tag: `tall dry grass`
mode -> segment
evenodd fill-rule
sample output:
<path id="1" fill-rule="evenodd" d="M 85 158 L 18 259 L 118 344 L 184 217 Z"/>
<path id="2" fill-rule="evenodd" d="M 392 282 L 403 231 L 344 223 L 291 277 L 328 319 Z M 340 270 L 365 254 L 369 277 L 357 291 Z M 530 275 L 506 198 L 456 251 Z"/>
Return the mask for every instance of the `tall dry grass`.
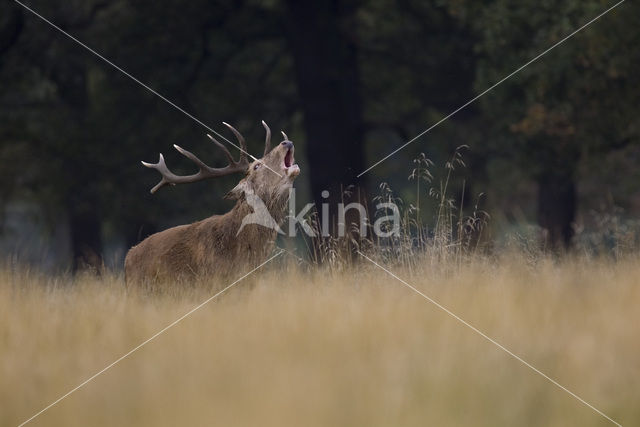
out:
<path id="1" fill-rule="evenodd" d="M 580 232 L 580 252 L 561 258 L 548 257 L 530 238 L 517 239 L 508 251 L 487 251 L 485 227 L 489 218 L 476 201 L 470 207 L 455 201 L 450 192 L 456 168 L 464 166 L 460 146 L 437 174 L 424 154 L 415 159 L 410 178 L 417 188 L 413 202 L 406 204 L 384 183 L 374 203 L 395 202 L 401 209 L 400 234 L 385 238 L 359 235 L 356 226 L 347 237 L 320 236 L 307 242 L 308 259 L 289 251 L 167 331 L 33 420 L 32 424 L 69 426 L 136 425 L 240 425 L 495 426 L 592 426 L 613 424 L 357 254 L 360 250 L 625 426 L 640 424 L 640 262 L 633 232 L 615 223 L 610 232 L 591 235 Z M 147 290 L 125 289 L 122 278 L 114 275 L 47 276 L 8 265 L 0 271 L 0 426 L 19 424 L 228 285 L 211 280 Z M 318 230 L 317 216 L 308 221 Z"/>
<path id="2" fill-rule="evenodd" d="M 276 263 L 233 288 L 32 421 L 33 425 L 73 426 L 164 425 L 346 425 L 603 426 L 611 423 L 364 260 L 345 270 L 302 269 L 289 261 Z M 512 253 L 492 258 L 475 257 L 452 269 L 434 267 L 426 257 L 416 259 L 411 269 L 396 265 L 393 271 L 627 427 L 640 424 L 640 260 L 634 256 L 621 259 L 566 258 L 563 262 L 543 257 L 534 260 Z M 125 291 L 121 277 L 44 277 L 34 273 L 5 269 L 0 275 L 0 426 L 15 426 L 211 295 L 205 286 L 152 296 Z"/>
<path id="3" fill-rule="evenodd" d="M 300 259 L 309 258 L 308 264 L 340 272 L 354 267 L 353 262 L 359 258 L 358 251 L 382 262 L 413 270 L 420 261 L 428 260 L 432 267 L 457 268 L 464 262 L 486 253 L 485 248 L 489 240 L 485 231 L 490 215 L 479 206 L 484 193 L 474 195 L 472 206 L 465 206 L 465 181 L 456 176 L 457 169 L 466 168 L 462 153 L 469 146 L 461 145 L 455 149 L 449 159 L 439 168 L 422 152 L 413 160 L 408 179 L 416 186 L 411 202 L 406 202 L 385 182 L 380 183 L 378 194 L 372 198 L 370 208 L 377 208 L 373 213 L 369 211 L 364 220 L 364 233 L 356 222 L 344 228 L 349 231 L 344 235 L 340 235 L 338 226 L 326 235 L 318 212 L 313 210 L 306 220 L 308 225 L 316 234 L 310 238 L 301 232 L 308 254 Z M 343 190 L 343 204 L 355 201 L 369 205 L 359 191 L 351 186 Z M 381 224 L 380 233 L 375 231 L 375 222 L 393 214 L 394 210 L 389 205 L 397 207 L 398 221 L 386 221 Z M 461 187 L 461 192 L 455 193 L 452 188 L 456 179 Z"/>

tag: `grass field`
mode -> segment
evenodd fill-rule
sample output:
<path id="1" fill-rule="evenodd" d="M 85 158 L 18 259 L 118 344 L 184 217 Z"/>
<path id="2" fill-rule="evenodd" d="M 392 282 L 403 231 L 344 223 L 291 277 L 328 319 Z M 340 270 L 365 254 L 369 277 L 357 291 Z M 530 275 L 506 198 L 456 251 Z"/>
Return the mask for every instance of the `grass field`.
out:
<path id="1" fill-rule="evenodd" d="M 601 426 L 615 425 L 371 264 L 365 262 L 345 272 L 305 271 L 285 263 L 270 266 L 220 296 L 29 423 L 52 426 L 174 425 L 347 426 Z M 505 256 L 466 262 L 452 270 L 433 267 L 428 261 L 412 270 L 393 270 L 400 276 L 623 425 L 640 425 L 640 258 L 615 261 L 584 259 L 552 260 Z M 16 426 L 210 296 L 211 289 L 180 290 L 160 295 L 145 295 L 125 291 L 121 277 L 46 278 L 32 272 L 0 272 L 0 426 Z"/>

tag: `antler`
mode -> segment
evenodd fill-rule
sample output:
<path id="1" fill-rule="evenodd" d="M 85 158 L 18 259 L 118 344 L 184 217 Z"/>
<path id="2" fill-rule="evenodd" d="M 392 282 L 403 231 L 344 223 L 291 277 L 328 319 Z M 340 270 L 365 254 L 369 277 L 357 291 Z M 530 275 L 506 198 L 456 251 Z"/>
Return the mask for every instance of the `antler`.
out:
<path id="1" fill-rule="evenodd" d="M 269 127 L 264 120 L 262 120 L 262 124 L 265 129 L 266 133 L 265 142 L 265 147 L 263 156 L 267 155 L 271 148 L 271 132 Z"/>
<path id="2" fill-rule="evenodd" d="M 207 135 L 224 153 L 230 164 L 222 168 L 213 168 L 207 165 L 192 153 L 174 144 L 174 148 L 197 165 L 200 170 L 195 174 L 184 176 L 176 175 L 170 171 L 166 165 L 163 155 L 160 154 L 158 163 L 154 164 L 148 163 L 143 161 L 142 164 L 149 168 L 155 169 L 161 174 L 162 178 L 160 182 L 150 190 L 152 194 L 165 185 L 172 185 L 196 182 L 206 179 L 219 177 L 239 172 L 245 172 L 249 165 L 246 143 L 243 137 L 237 130 L 227 123 L 223 122 L 235 135 L 241 147 L 241 154 L 239 160 L 235 161 L 229 151 L 224 145 L 208 134 Z"/>

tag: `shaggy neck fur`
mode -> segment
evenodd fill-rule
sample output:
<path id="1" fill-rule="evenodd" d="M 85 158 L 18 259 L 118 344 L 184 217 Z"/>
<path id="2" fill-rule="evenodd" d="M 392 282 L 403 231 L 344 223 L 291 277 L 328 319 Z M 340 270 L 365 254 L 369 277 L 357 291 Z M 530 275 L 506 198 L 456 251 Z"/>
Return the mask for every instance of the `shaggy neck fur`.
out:
<path id="1" fill-rule="evenodd" d="M 254 212 L 254 208 L 247 202 L 246 196 L 242 194 L 230 212 L 220 216 L 213 216 L 201 222 L 209 236 L 208 240 L 214 246 L 210 250 L 218 252 L 223 247 L 229 259 L 243 259 L 249 262 L 263 259 L 272 249 L 277 234 L 276 230 L 257 224 L 246 224 L 238 234 L 244 218 Z M 280 226 L 287 214 L 288 191 L 281 191 L 276 194 L 261 198 L 274 221 Z"/>

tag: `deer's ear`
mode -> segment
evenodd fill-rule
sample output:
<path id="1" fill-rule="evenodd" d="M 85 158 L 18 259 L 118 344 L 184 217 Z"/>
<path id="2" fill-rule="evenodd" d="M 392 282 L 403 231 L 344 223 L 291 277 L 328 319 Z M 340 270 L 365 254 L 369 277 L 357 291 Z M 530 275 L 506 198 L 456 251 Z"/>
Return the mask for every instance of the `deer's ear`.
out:
<path id="1" fill-rule="evenodd" d="M 248 191 L 248 185 L 247 180 L 243 179 L 231 190 L 223 197 L 226 199 L 237 200 L 241 198 L 244 193 Z"/>

